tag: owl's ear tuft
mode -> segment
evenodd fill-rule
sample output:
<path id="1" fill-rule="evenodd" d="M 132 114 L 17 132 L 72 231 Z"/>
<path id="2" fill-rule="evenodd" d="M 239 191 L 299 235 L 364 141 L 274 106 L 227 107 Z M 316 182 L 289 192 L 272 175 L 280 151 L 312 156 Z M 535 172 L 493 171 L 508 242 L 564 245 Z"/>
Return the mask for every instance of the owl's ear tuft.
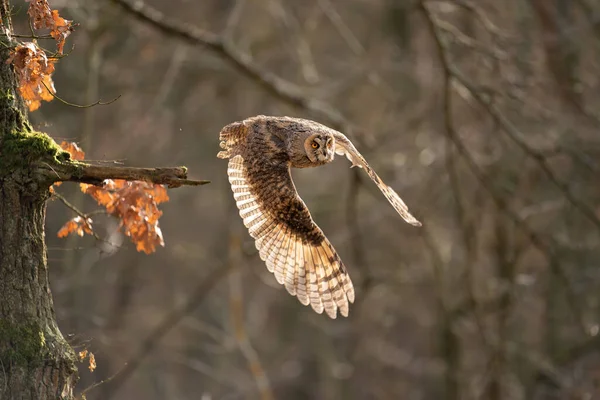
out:
<path id="1" fill-rule="evenodd" d="M 220 147 L 225 151 L 220 151 L 217 155 L 218 158 L 229 158 L 238 154 L 241 146 L 245 143 L 248 129 L 242 122 L 235 122 L 224 127 L 220 133 Z"/>

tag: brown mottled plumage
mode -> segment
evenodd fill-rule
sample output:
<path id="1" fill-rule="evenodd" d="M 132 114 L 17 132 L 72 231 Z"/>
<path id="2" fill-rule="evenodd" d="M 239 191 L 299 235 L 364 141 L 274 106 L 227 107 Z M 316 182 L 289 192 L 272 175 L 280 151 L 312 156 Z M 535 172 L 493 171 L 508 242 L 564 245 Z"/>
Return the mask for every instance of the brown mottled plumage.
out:
<path id="1" fill-rule="evenodd" d="M 303 305 L 310 305 L 318 313 L 326 312 L 331 318 L 336 318 L 338 308 L 343 316 L 348 316 L 349 306 L 354 300 L 354 289 L 347 270 L 332 245 L 312 219 L 307 207 L 298 195 L 290 174 L 290 167 L 303 168 L 319 166 L 333 161 L 335 154 L 345 155 L 354 166 L 363 167 L 399 214 L 409 223 L 417 226 L 422 225 L 409 212 L 405 204 L 393 190 L 383 182 L 349 140 L 342 134 L 325 126 L 309 120 L 281 117 L 257 116 L 225 126 L 220 133 L 221 146 L 224 150 L 218 153 L 218 158 L 229 158 L 228 175 L 236 203 L 244 223 L 253 237 L 260 256 L 280 284 L 284 284 L 289 293 L 296 296 Z"/>

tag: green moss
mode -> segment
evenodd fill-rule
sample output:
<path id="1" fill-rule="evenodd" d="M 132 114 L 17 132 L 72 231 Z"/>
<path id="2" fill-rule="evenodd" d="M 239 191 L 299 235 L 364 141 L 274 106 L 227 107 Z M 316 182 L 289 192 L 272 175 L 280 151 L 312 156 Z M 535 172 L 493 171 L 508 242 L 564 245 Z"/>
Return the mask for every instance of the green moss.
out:
<path id="1" fill-rule="evenodd" d="M 15 98 L 14 94 L 10 91 L 7 91 L 6 93 L 1 96 L 1 97 L 9 102 L 13 102 Z"/>
<path id="2" fill-rule="evenodd" d="M 6 365 L 25 365 L 34 362 L 43 360 L 44 355 L 47 351 L 46 342 L 46 337 L 40 327 L 32 323 L 18 324 L 0 320 L 0 360 Z"/>
<path id="3" fill-rule="evenodd" d="M 61 149 L 59 145 L 50 137 L 46 133 L 26 130 L 30 127 L 26 127 L 25 131 L 14 131 L 3 137 L 3 142 L 0 148 L 0 177 L 5 176 L 18 168 L 26 168 L 34 161 L 46 159 L 54 159 L 54 161 L 62 162 L 70 159 L 70 154 Z"/>

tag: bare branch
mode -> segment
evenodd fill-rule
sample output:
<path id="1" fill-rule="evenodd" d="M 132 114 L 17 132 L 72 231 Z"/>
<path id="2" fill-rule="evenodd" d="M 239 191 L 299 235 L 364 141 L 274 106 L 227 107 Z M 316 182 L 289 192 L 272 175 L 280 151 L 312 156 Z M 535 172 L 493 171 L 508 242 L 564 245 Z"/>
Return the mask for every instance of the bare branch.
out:
<path id="1" fill-rule="evenodd" d="M 43 172 L 52 182 L 65 181 L 79 182 L 93 184 L 99 184 L 108 179 L 121 179 L 129 181 L 144 181 L 153 183 L 166 185 L 170 188 L 174 188 L 182 186 L 197 186 L 210 183 L 210 181 L 204 180 L 191 180 L 187 179 L 187 168 L 183 167 L 145 168 L 89 165 L 81 162 L 52 165 L 44 163 L 39 166 Z"/>
<path id="2" fill-rule="evenodd" d="M 564 194 L 565 198 L 600 230 L 600 220 L 589 206 L 575 196 L 567 183 L 563 181 L 554 173 L 544 152 L 538 150 L 528 144 L 523 135 L 518 129 L 500 110 L 496 105 L 489 101 L 487 97 L 475 88 L 462 73 L 449 64 L 449 72 L 454 80 L 467 90 L 473 97 L 503 129 L 507 136 L 535 161 L 550 181 Z"/>
<path id="3" fill-rule="evenodd" d="M 198 284 L 186 302 L 180 306 L 175 307 L 150 333 L 142 342 L 140 346 L 129 359 L 116 377 L 112 378 L 112 382 L 108 383 L 104 395 L 104 399 L 107 400 L 111 399 L 136 370 L 147 356 L 149 356 L 159 342 L 168 333 L 185 317 L 195 310 L 204 300 L 208 294 L 229 272 L 235 266 L 226 263 L 218 266 L 209 273 L 207 277 Z"/>
<path id="4" fill-rule="evenodd" d="M 478 3 L 466 0 L 428 0 L 427 3 L 442 3 L 451 4 L 458 7 L 462 8 L 471 13 L 473 13 L 487 31 L 491 34 L 499 37 L 506 38 L 507 34 L 503 30 L 496 26 L 481 8 L 476 4 Z"/>
<path id="5" fill-rule="evenodd" d="M 465 145 L 455 132 L 451 106 L 452 102 L 452 82 L 456 80 L 446 46 L 442 39 L 434 18 L 425 4 L 425 0 L 420 0 L 419 7 L 425 17 L 427 25 L 433 38 L 439 60 L 443 69 L 444 105 L 444 115 L 445 135 L 450 139 L 469 168 L 483 187 L 489 194 L 498 208 L 527 236 L 530 241 L 546 258 L 552 271 L 562 281 L 569 304 L 582 333 L 587 332 L 578 299 L 574 293 L 567 275 L 557 260 L 557 255 L 555 250 L 559 246 L 550 238 L 543 238 L 524 221 L 509 205 L 505 197 L 500 194 L 476 162 Z M 476 91 L 472 94 L 482 95 Z"/>
<path id="6" fill-rule="evenodd" d="M 459 28 L 448 22 L 435 18 L 436 25 L 442 30 L 446 31 L 453 39 L 456 42 L 479 52 L 497 60 L 502 61 L 506 60 L 508 57 L 506 53 L 494 47 L 490 49 L 489 47 L 480 42 L 461 31 Z"/>
<path id="7" fill-rule="evenodd" d="M 327 103 L 305 95 L 300 87 L 277 76 L 269 71 L 262 69 L 257 63 L 253 61 L 251 56 L 240 51 L 227 39 L 211 32 L 206 31 L 187 23 L 170 18 L 158 10 L 140 1 L 131 2 L 126 0 L 111 0 L 139 20 L 149 24 L 164 34 L 182 39 L 193 45 L 202 46 L 227 62 L 243 75 L 259 84 L 266 91 L 287 104 L 307 110 L 319 118 L 326 120 L 335 128 L 347 131 L 350 125 L 346 118 L 338 111 Z"/>
<path id="8" fill-rule="evenodd" d="M 40 81 L 50 95 L 59 101 L 66 105 L 77 108 L 90 108 L 99 105 L 109 105 L 113 103 L 119 99 L 122 96 L 120 95 L 109 101 L 105 102 L 98 100 L 93 103 L 85 105 L 81 105 L 70 102 L 58 96 L 42 81 Z"/>
<path id="9" fill-rule="evenodd" d="M 275 398 L 269 381 L 257 352 L 252 345 L 246 331 L 244 317 L 244 305 L 241 273 L 237 270 L 233 270 L 229 275 L 230 313 L 231 321 L 234 332 L 234 336 L 239 350 L 246 360 L 249 369 L 253 377 L 262 400 L 271 400 Z M 231 234 L 229 248 L 229 263 L 232 265 L 240 265 L 241 251 L 241 239 L 235 234 Z"/>

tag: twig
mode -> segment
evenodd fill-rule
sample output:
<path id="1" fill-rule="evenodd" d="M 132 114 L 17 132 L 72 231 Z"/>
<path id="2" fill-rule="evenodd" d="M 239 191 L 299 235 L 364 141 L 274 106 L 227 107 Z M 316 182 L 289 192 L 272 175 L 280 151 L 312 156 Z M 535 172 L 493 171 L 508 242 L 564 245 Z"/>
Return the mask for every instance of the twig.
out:
<path id="1" fill-rule="evenodd" d="M 84 222 L 88 227 L 91 231 L 92 227 L 87 223 L 87 218 L 88 220 L 89 216 L 88 214 L 84 213 L 67 200 L 65 197 L 55 191 L 55 192 L 52 193 L 52 197 L 54 197 L 61 201 L 65 206 L 74 212 L 84 220 Z"/>
<path id="2" fill-rule="evenodd" d="M 586 327 L 577 298 L 572 288 L 567 275 L 556 260 L 557 256 L 554 248 L 558 247 L 551 238 L 545 239 L 553 243 L 550 247 L 534 230 L 513 211 L 502 196 L 498 194 L 494 185 L 490 183 L 487 177 L 477 164 L 464 144 L 457 135 L 453 126 L 451 105 L 452 99 L 452 83 L 454 76 L 448 54 L 433 17 L 425 4 L 425 0 L 420 0 L 419 7 L 425 17 L 426 23 L 433 38 L 440 63 L 443 70 L 444 103 L 444 114 L 445 134 L 451 140 L 473 174 L 490 195 L 497 207 L 509 217 L 515 224 L 529 239 L 532 244 L 546 257 L 553 272 L 562 280 L 568 301 L 573 313 L 576 317 L 579 327 L 583 333 L 587 333 Z"/>
<path id="3" fill-rule="evenodd" d="M 78 397 L 82 399 L 84 399 L 85 394 L 89 391 L 101 385 L 109 382 L 113 380 L 117 375 L 121 373 L 121 371 L 125 368 L 125 364 L 124 366 L 108 378 L 102 380 L 94 383 L 89 386 L 82 391 L 79 395 Z"/>
<path id="4" fill-rule="evenodd" d="M 361 179 L 361 173 L 358 168 L 353 168 L 350 173 L 351 178 L 346 204 L 346 219 L 347 229 L 350 234 L 349 239 L 353 257 L 353 263 L 361 269 L 362 277 L 362 289 L 365 294 L 372 287 L 373 281 L 373 277 L 368 266 L 366 261 L 359 222 L 358 199 L 361 187 L 363 183 Z"/>
<path id="5" fill-rule="evenodd" d="M 499 61 L 503 61 L 508 58 L 507 54 L 498 49 L 494 48 L 491 49 L 487 46 L 461 31 L 459 28 L 448 22 L 436 18 L 436 25 L 442 30 L 448 33 L 456 42 L 473 49 Z"/>
<path id="6" fill-rule="evenodd" d="M 472 308 L 475 323 L 479 333 L 485 346 L 489 348 L 489 341 L 484 322 L 480 310 L 480 305 L 475 294 L 475 285 L 474 273 L 477 255 L 478 238 L 476 230 L 475 222 L 469 219 L 467 215 L 461 194 L 461 187 L 458 176 L 457 164 L 452 140 L 448 137 L 446 139 L 446 163 L 451 191 L 454 198 L 457 221 L 461 227 L 462 239 L 466 255 L 465 271 L 466 281 L 466 291 L 468 302 Z"/>
<path id="7" fill-rule="evenodd" d="M 438 305 L 438 311 L 441 315 L 438 329 L 441 337 L 440 355 L 443 359 L 445 363 L 445 372 L 444 376 L 446 399 L 451 400 L 460 398 L 460 386 L 458 383 L 458 366 L 461 361 L 462 349 L 458 335 L 455 326 L 456 321 L 459 315 L 453 312 L 447 300 L 446 279 L 444 272 L 445 269 L 443 259 L 427 224 L 425 222 L 421 233 L 421 237 L 430 256 L 433 269 L 433 277 L 435 291 L 435 295 Z"/>
<path id="8" fill-rule="evenodd" d="M 89 214 L 84 213 L 71 203 L 63 196 L 55 191 L 52 194 L 52 196 L 59 200 L 68 208 L 80 217 L 82 218 L 83 222 L 89 229 L 90 233 L 95 239 L 99 241 L 104 242 L 116 248 L 121 246 L 114 244 L 107 240 L 100 237 L 93 229 L 90 223 L 88 223 Z"/>
<path id="9" fill-rule="evenodd" d="M 233 271 L 229 274 L 230 300 L 230 314 L 237 346 L 246 360 L 249 369 L 253 377 L 262 400 L 272 400 L 274 397 L 269 380 L 265 372 L 257 352 L 252 345 L 246 332 L 243 311 L 243 295 L 240 271 Z M 232 266 L 240 264 L 240 239 L 235 234 L 231 234 L 229 248 L 229 262 Z"/>
<path id="10" fill-rule="evenodd" d="M 112 166 L 101 166 L 91 165 L 80 162 L 70 163 L 57 164 L 52 167 L 45 163 L 40 165 L 40 169 L 44 171 L 47 178 L 53 182 L 62 181 L 66 181 L 79 182 L 91 184 L 99 184 L 108 179 L 121 179 L 129 181 L 144 181 L 153 183 L 166 185 L 170 188 L 174 188 L 182 186 L 197 186 L 211 183 L 207 180 L 193 180 L 187 179 L 187 168 L 183 167 L 147 168 L 126 167 Z"/>
<path id="11" fill-rule="evenodd" d="M 110 0 L 138 19 L 151 25 L 163 33 L 172 36 L 182 39 L 193 45 L 201 45 L 223 59 L 235 68 L 238 72 L 256 82 L 269 93 L 287 104 L 307 110 L 331 124 L 333 128 L 343 130 L 350 134 L 351 124 L 340 112 L 325 102 L 306 96 L 298 86 L 281 78 L 267 70 L 262 69 L 257 63 L 253 61 L 250 55 L 240 52 L 230 41 L 211 32 L 202 30 L 190 24 L 170 18 L 159 11 L 140 0 L 132 2 L 125 0 Z"/>
<path id="12" fill-rule="evenodd" d="M 67 105 L 78 108 L 88 108 L 99 105 L 108 105 L 118 100 L 121 96 L 120 94 L 115 98 L 107 102 L 103 102 L 99 100 L 91 104 L 85 105 L 80 105 L 66 101 L 57 95 L 47 86 L 45 82 L 41 81 L 44 86 L 50 95 L 52 96 L 61 102 Z"/>
<path id="13" fill-rule="evenodd" d="M 37 39 L 54 39 L 52 36 L 48 35 L 39 35 L 41 36 L 33 35 L 25 35 L 11 34 L 10 37 L 18 38 Z M 0 36 L 4 36 L 8 37 L 9 35 L 5 33 L 0 33 Z"/>
<path id="14" fill-rule="evenodd" d="M 523 138 L 523 134 L 518 129 L 500 110 L 497 106 L 492 103 L 483 95 L 453 66 L 448 65 L 449 72 L 453 79 L 465 88 L 473 97 L 503 129 L 507 136 L 537 163 L 540 168 L 552 183 L 564 194 L 565 198 L 600 230 L 600 220 L 592 209 L 574 195 L 568 184 L 560 179 L 552 170 L 545 154 L 529 145 Z"/>
<path id="15" fill-rule="evenodd" d="M 132 375 L 146 357 L 149 356 L 161 339 L 167 334 L 185 317 L 197 308 L 204 300 L 208 294 L 219 282 L 223 278 L 224 278 L 235 265 L 226 263 L 215 268 L 194 290 L 186 302 L 182 305 L 173 309 L 152 331 L 142 342 L 140 346 L 124 365 L 119 375 L 114 378 L 111 385 L 107 386 L 104 393 L 104 399 L 108 400 L 114 397 L 117 392 Z"/>
<path id="16" fill-rule="evenodd" d="M 426 2 L 436 3 L 434 2 L 450 4 L 457 6 L 466 10 L 474 14 L 481 23 L 486 30 L 491 34 L 500 37 L 507 37 L 508 35 L 493 23 L 483 11 L 473 2 L 466 0 L 429 0 Z"/>
<path id="17" fill-rule="evenodd" d="M 354 54 L 359 55 L 363 55 L 365 52 L 364 46 L 360 42 L 356 36 L 344 21 L 333 5 L 330 0 L 319 0 L 318 5 L 325 15 L 337 30 Z"/>

